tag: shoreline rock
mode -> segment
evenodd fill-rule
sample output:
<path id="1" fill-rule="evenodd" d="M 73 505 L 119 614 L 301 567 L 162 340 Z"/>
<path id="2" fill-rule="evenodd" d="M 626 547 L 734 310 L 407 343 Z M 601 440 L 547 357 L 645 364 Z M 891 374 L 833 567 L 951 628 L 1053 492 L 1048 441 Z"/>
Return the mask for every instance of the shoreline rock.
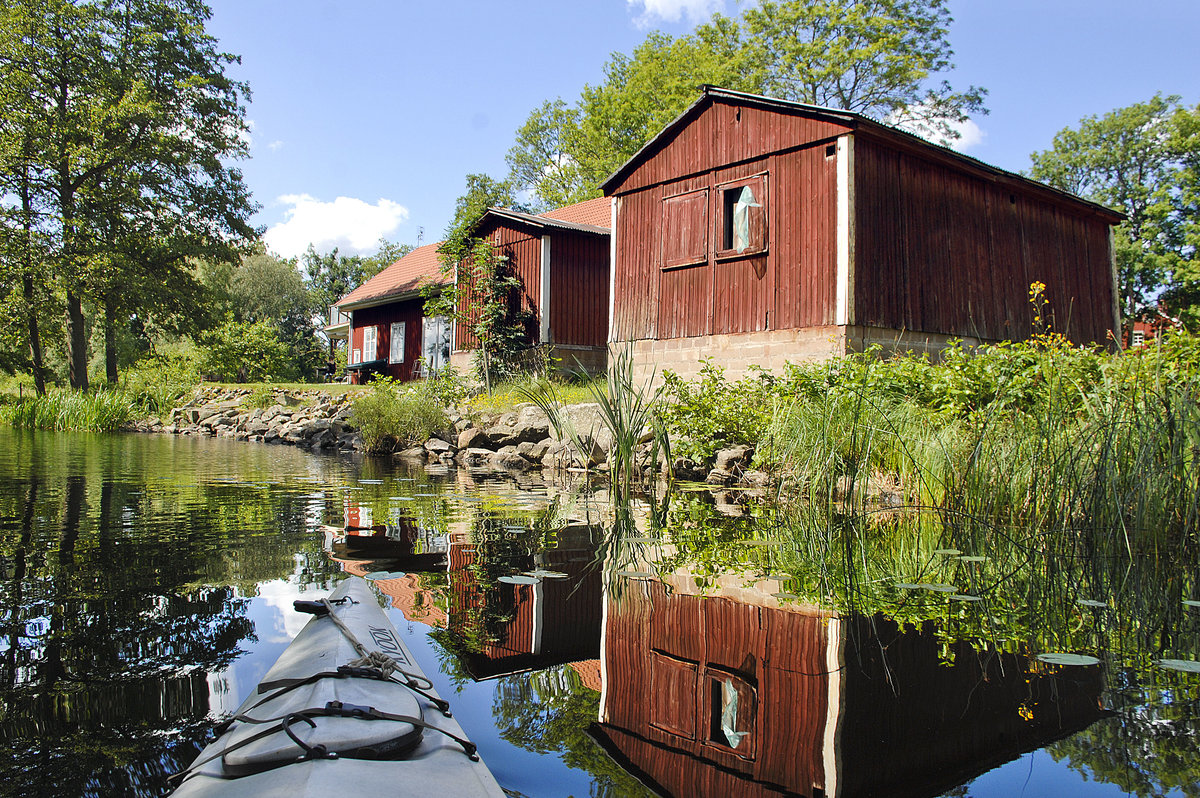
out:
<path id="1" fill-rule="evenodd" d="M 448 411 L 451 427 L 426 441 L 400 447 L 391 453 L 392 458 L 429 467 L 465 469 L 469 471 L 517 474 L 537 469 L 560 472 L 589 470 L 604 473 L 613 438 L 602 422 L 598 405 L 587 403 L 568 407 L 565 412 L 588 456 L 584 459 L 570 441 L 559 437 L 545 412 L 533 404 L 522 404 L 503 414 L 480 413 L 469 418 L 453 408 Z M 197 435 L 268 444 L 301 446 L 315 452 L 363 452 L 362 440 L 351 419 L 351 395 L 335 395 L 324 390 L 276 391 L 268 407 L 250 407 L 251 388 L 200 387 L 187 402 L 174 409 L 166 419 L 152 418 L 131 424 L 132 431 L 160 434 Z M 752 446 L 736 446 L 720 451 L 707 463 L 677 458 L 673 463 L 653 462 L 649 439 L 639 444 L 637 459 L 648 477 L 672 472 L 676 479 L 759 489 L 770 479 L 761 472 L 751 470 Z"/>

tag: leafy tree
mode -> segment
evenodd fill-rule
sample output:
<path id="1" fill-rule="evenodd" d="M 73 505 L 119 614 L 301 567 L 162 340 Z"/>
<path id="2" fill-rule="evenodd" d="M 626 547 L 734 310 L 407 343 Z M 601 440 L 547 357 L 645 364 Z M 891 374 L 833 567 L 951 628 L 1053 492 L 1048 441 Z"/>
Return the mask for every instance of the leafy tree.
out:
<path id="1" fill-rule="evenodd" d="M 413 249 L 410 245 L 393 243 L 381 238 L 376 254 L 368 256 L 343 256 L 336 247 L 328 254 L 319 254 L 311 244 L 301 259 L 311 298 L 311 302 L 316 312 L 321 313 L 339 299 L 377 274 Z"/>
<path id="2" fill-rule="evenodd" d="M 230 320 L 202 338 L 204 353 L 202 366 L 205 372 L 224 381 L 257 382 L 291 376 L 295 373 L 294 361 L 286 343 L 281 340 L 276 327 L 269 321 L 242 322 Z"/>
<path id="3" fill-rule="evenodd" d="M 934 76 L 952 69 L 947 31 L 951 20 L 944 0 L 839 0 L 768 2 L 747 8 L 738 19 L 717 14 L 690 35 L 676 38 L 654 31 L 629 55 L 614 53 L 606 65 L 603 83 L 586 86 L 574 106 L 560 99 L 544 103 L 525 121 L 507 158 L 512 184 L 519 190 L 530 192 L 541 209 L 597 197 L 599 184 L 696 99 L 702 83 L 845 109 L 912 127 L 943 141 L 958 138 L 953 127 L 970 113 L 984 113 L 984 90 L 974 86 L 957 93 L 945 82 L 933 83 Z"/>
<path id="4" fill-rule="evenodd" d="M 765 2 L 747 9 L 742 18 L 753 60 L 766 70 L 760 91 L 771 96 L 858 112 L 868 116 L 923 127 L 945 141 L 958 138 L 951 124 L 964 121 L 969 113 L 985 113 L 983 89 L 973 86 L 956 93 L 946 81 L 930 85 L 931 76 L 953 69 L 947 31 L 951 20 L 946 0 L 819 0 L 815 2 Z"/>
<path id="5" fill-rule="evenodd" d="M 474 245 L 472 238 L 476 225 L 489 207 L 505 207 L 523 211 L 524 207 L 517 201 L 515 188 L 510 180 L 498 181 L 483 173 L 467 174 L 465 191 L 456 201 L 454 214 L 444 233 L 443 241 L 437 249 L 444 269 L 452 269 L 456 263 L 470 252 Z"/>
<path id="6" fill-rule="evenodd" d="M 1122 311 L 1128 319 L 1148 313 L 1161 296 L 1194 327 L 1200 320 L 1200 271 L 1196 259 L 1196 247 L 1200 240 L 1200 110 L 1182 107 L 1178 97 L 1157 95 L 1149 101 L 1117 109 L 1102 116 L 1087 117 L 1075 128 L 1066 128 L 1055 135 L 1052 148 L 1032 155 L 1032 176 L 1051 185 L 1121 210 L 1129 217 L 1117 228 L 1115 245 Z"/>
<path id="7" fill-rule="evenodd" d="M 201 254 L 228 260 L 237 242 L 257 234 L 247 223 L 252 207 L 240 173 L 224 161 L 246 155 L 243 98 L 248 92 L 245 85 L 229 79 L 223 70 L 235 57 L 218 51 L 203 26 L 211 12 L 200 0 L 16 0 L 0 8 L 0 83 L 22 89 L 0 93 L 0 115 L 7 120 L 3 155 L 10 156 L 16 130 L 25 135 L 25 170 L 30 179 L 31 207 L 50 247 L 46 261 L 62 284 L 67 312 L 69 370 L 72 387 L 87 388 L 85 299 L 103 307 L 106 293 L 120 290 L 120 282 L 109 279 L 115 265 L 148 271 Z M 129 259 L 107 260 L 115 245 L 132 237 L 154 242 L 174 255 L 148 263 Z M 5 175 L 13 175 L 5 156 Z"/>

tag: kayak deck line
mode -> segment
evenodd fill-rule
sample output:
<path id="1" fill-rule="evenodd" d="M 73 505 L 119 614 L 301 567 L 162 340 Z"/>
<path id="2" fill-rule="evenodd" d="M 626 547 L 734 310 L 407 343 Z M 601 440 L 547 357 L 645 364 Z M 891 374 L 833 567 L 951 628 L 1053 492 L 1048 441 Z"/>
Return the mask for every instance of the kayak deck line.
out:
<path id="1" fill-rule="evenodd" d="M 475 744 L 468 739 L 402 641 L 365 580 L 349 576 L 327 600 L 294 602 L 297 610 L 314 615 L 231 718 L 215 728 L 217 739 L 202 751 L 190 767 L 171 778 L 183 779 L 173 796 L 190 796 L 329 795 L 332 789 L 344 790 L 348 783 L 381 789 L 392 795 L 428 795 L 440 790 L 452 795 L 499 798 L 505 794 L 479 758 Z"/>

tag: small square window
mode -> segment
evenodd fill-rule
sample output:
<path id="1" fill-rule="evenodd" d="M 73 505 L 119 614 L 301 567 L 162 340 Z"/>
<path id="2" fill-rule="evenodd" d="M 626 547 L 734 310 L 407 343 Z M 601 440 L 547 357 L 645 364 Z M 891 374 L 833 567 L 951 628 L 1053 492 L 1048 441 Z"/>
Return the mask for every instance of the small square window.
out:
<path id="1" fill-rule="evenodd" d="M 761 175 L 719 187 L 720 207 L 717 236 L 720 245 L 717 252 L 718 257 L 742 256 L 764 252 L 767 246 L 766 175 Z"/>
<path id="2" fill-rule="evenodd" d="M 1142 346 L 1145 342 L 1145 333 L 1141 330 L 1134 330 L 1132 333 L 1132 346 Z"/>

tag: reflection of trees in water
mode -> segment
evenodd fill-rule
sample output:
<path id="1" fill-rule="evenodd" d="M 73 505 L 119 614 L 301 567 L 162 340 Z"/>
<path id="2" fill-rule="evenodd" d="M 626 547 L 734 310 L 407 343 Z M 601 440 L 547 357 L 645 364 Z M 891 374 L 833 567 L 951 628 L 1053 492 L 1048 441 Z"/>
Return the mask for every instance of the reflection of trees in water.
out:
<path id="1" fill-rule="evenodd" d="M 194 758 L 209 727 L 209 673 L 229 666 L 255 631 L 246 614 L 249 602 L 235 585 L 288 576 L 297 568 L 296 553 L 311 535 L 305 521 L 305 501 L 299 490 L 259 485 L 241 486 L 185 479 L 178 485 L 151 484 L 161 473 L 130 471 L 111 440 L 94 439 L 96 450 L 71 446 L 56 452 L 63 439 L 46 437 L 47 446 L 24 440 L 16 457 L 6 454 L 0 469 L 5 484 L 0 489 L 0 633 L 7 648 L 0 660 L 0 692 L 4 707 L 0 728 L 6 754 L 0 760 L 1 791 L 17 795 L 153 795 L 165 791 L 164 777 Z M 326 566 L 314 539 L 308 578 L 324 581 Z"/>
<path id="2" fill-rule="evenodd" d="M 1200 688 L 1195 677 L 1179 674 L 1159 674 L 1148 679 L 1128 670 L 1118 674 L 1113 692 L 1115 708 L 1114 717 L 1093 725 L 1079 734 L 1050 746 L 1047 751 L 1058 761 L 1067 760 L 1071 768 L 1087 775 L 1093 780 L 1117 785 L 1126 794 L 1147 798 L 1164 795 L 1174 790 L 1190 798 L 1200 795 L 1200 715 Z"/>
<path id="3" fill-rule="evenodd" d="M 567 766 L 593 774 L 594 781 L 591 794 L 595 798 L 622 798 L 654 794 L 618 765 L 587 733 L 589 727 L 598 717 L 600 693 L 585 686 L 579 674 L 568 665 L 543 670 L 504 677 L 497 682 L 493 706 L 493 715 L 502 738 L 514 745 L 539 754 L 560 754 Z"/>

